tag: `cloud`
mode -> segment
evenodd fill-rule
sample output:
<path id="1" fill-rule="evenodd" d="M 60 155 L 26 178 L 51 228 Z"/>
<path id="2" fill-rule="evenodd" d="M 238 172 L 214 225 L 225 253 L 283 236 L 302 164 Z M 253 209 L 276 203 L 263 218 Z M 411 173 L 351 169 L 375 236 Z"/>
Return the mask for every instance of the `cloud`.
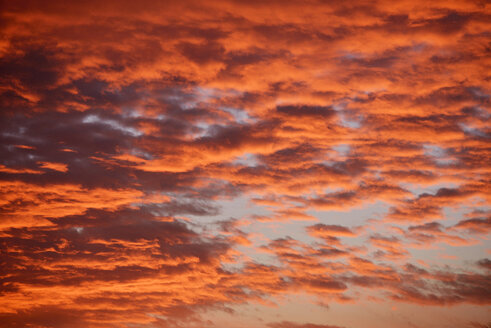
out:
<path id="1" fill-rule="evenodd" d="M 332 225 L 319 224 L 308 227 L 308 230 L 312 235 L 321 237 L 326 236 L 331 237 L 355 237 L 356 235 L 352 230 L 346 227 L 337 225 Z"/>
<path id="2" fill-rule="evenodd" d="M 351 311 L 367 300 L 378 300 L 374 307 L 401 301 L 418 306 L 472 306 L 473 312 L 440 308 L 463 322 L 471 322 L 489 303 L 489 251 L 484 247 L 489 239 L 489 155 L 491 90 L 489 83 L 489 6 L 477 1 L 397 2 L 382 0 L 372 2 L 275 1 L 259 2 L 185 0 L 180 2 L 124 1 L 45 2 L 21 0 L 2 4 L 0 52 L 0 260 L 0 319 L 8 327 L 219 327 L 233 313 L 229 327 L 243 322 L 277 328 L 340 328 L 326 324 L 317 324 L 288 310 L 288 299 L 315 304 L 342 303 Z M 396 310 L 391 318 L 371 317 L 364 325 L 400 326 L 404 313 Z M 444 314 L 433 323 L 436 328 L 453 325 Z M 276 307 L 281 322 L 273 322 L 269 306 Z M 425 326 L 423 316 L 415 316 L 415 325 Z M 337 322 L 352 322 L 341 313 Z"/>
<path id="3" fill-rule="evenodd" d="M 463 220 L 458 223 L 454 226 L 453 225 L 452 229 L 461 230 L 467 230 L 474 233 L 488 233 L 491 229 L 491 219 L 489 218 L 485 219 L 484 217 L 483 219 L 475 218 L 476 219 L 471 219 Z"/>
<path id="4" fill-rule="evenodd" d="M 268 327 L 275 328 L 342 328 L 339 326 L 330 325 L 318 324 L 312 324 L 310 323 L 302 324 L 291 322 L 285 321 L 281 321 L 283 322 L 272 323 L 268 324 Z"/>
<path id="5" fill-rule="evenodd" d="M 79 185 L 59 185 L 43 186 L 28 184 L 20 182 L 4 182 L 0 186 L 0 191 L 3 196 L 2 207 L 3 228 L 18 227 L 28 227 L 32 225 L 51 225 L 47 220 L 64 216 L 84 213 L 88 209 L 103 209 L 112 210 L 135 203 L 153 201 L 166 201 L 167 197 L 163 196 L 155 198 L 145 196 L 142 192 L 136 190 L 126 189 L 113 190 L 98 188 L 88 190 Z"/>
<path id="6" fill-rule="evenodd" d="M 477 263 L 479 266 L 488 270 L 491 270 L 491 260 L 487 259 L 481 259 L 483 260 L 479 260 Z"/>

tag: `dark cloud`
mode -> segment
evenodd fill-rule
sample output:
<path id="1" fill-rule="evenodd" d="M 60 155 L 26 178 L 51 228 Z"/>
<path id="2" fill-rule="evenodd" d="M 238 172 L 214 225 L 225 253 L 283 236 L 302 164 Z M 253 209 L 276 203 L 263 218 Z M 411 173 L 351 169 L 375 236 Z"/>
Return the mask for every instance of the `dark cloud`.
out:
<path id="1" fill-rule="evenodd" d="M 327 119 L 334 115 L 335 113 L 333 109 L 329 107 L 298 105 L 300 106 L 290 105 L 276 106 L 276 111 L 287 116 L 311 117 L 322 119 Z"/>

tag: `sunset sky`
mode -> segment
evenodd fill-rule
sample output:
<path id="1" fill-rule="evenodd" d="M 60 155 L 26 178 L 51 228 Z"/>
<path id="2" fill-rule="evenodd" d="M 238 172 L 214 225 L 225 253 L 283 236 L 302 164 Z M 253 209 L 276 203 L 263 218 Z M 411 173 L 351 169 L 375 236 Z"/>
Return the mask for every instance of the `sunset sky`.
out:
<path id="1" fill-rule="evenodd" d="M 491 324 L 491 5 L 488 0 L 272 1 L 170 1 L 130 0 L 44 1 L 0 1 L 0 328 L 490 328 Z"/>

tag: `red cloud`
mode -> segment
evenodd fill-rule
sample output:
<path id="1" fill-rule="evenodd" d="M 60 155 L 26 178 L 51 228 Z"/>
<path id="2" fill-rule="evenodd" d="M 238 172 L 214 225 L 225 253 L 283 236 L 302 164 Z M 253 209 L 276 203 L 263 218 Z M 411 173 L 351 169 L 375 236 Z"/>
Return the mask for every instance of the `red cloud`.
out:
<path id="1" fill-rule="evenodd" d="M 473 1 L 362 2 L 284 1 L 253 2 L 227 1 L 87 1 L 81 2 L 20 0 L 2 3 L 0 54 L 0 271 L 0 321 L 8 327 L 211 327 L 224 325 L 226 315 L 235 316 L 230 324 L 290 328 L 332 328 L 336 326 L 314 324 L 283 306 L 294 296 L 299 303 L 308 298 L 309 306 L 331 302 L 355 303 L 376 299 L 381 303 L 404 302 L 421 305 L 473 305 L 473 312 L 448 309 L 459 322 L 472 322 L 468 313 L 486 315 L 483 305 L 489 304 L 489 251 L 482 247 L 489 239 L 490 117 L 489 5 Z M 365 326 L 400 326 L 402 312 L 396 309 L 392 317 L 365 322 Z M 283 322 L 270 322 L 273 311 L 266 306 L 276 306 Z M 443 315 L 434 322 L 436 328 L 452 325 Z M 248 305 L 256 307 L 263 322 L 255 319 Z M 414 316 L 414 327 L 427 325 L 420 316 Z M 428 263 L 424 268 L 410 263 Z"/>

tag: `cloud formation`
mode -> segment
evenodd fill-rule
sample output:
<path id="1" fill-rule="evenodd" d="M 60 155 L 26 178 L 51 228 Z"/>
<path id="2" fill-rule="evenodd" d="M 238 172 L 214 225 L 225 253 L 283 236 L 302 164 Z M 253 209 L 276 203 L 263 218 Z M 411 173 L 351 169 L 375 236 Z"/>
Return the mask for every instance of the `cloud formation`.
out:
<path id="1" fill-rule="evenodd" d="M 356 1 L 335 3 L 319 1 L 166 1 L 45 2 L 23 1 L 3 2 L 0 8 L 0 270 L 0 322 L 6 327 L 231 327 L 310 328 L 405 327 L 426 326 L 424 316 L 407 320 L 403 308 L 408 304 L 423 312 L 423 306 L 436 306 L 452 315 L 431 323 L 437 328 L 455 324 L 484 327 L 490 298 L 490 126 L 490 5 L 481 1 Z M 391 317 L 368 315 L 365 323 L 342 313 L 383 313 L 389 303 L 394 309 Z M 288 307 L 311 307 L 312 315 L 298 315 Z M 470 305 L 472 313 L 461 310 Z"/>

